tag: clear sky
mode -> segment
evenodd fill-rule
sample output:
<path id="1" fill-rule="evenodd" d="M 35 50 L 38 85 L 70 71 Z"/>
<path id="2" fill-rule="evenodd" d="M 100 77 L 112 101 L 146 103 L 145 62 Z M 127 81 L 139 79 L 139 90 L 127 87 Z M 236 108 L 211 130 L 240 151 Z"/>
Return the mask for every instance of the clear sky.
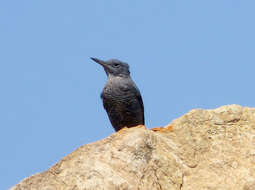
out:
<path id="1" fill-rule="evenodd" d="M 212 109 L 229 104 L 239 104 L 243 106 L 255 107 L 254 73 L 255 69 L 255 0 L 184 0 L 180 1 L 174 0 L 151 0 L 129 1 L 110 0 L 104 1 L 95 0 L 91 1 L 85 0 L 70 1 L 62 0 L 13 0 L 11 1 L 0 1 L 0 123 L 1 130 L 0 137 L 0 174 L 1 178 L 0 189 L 7 189 L 14 185 L 24 178 L 47 169 L 81 145 L 97 141 L 108 136 L 114 132 L 108 119 L 100 98 L 100 94 L 106 80 L 106 75 L 101 67 L 89 59 L 90 56 L 105 59 L 116 58 L 129 63 L 132 76 L 140 90 L 144 99 L 146 124 L 148 128 L 166 125 L 174 119 L 195 108 Z"/>

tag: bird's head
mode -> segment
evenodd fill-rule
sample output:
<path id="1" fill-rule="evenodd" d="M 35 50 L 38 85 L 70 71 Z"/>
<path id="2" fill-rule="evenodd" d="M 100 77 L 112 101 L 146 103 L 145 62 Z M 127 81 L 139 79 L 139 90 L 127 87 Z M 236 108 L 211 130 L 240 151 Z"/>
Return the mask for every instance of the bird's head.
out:
<path id="1" fill-rule="evenodd" d="M 104 69 L 107 75 L 107 76 L 111 76 L 128 77 L 130 74 L 129 69 L 129 65 L 126 63 L 122 62 L 119 60 L 115 59 L 111 59 L 107 61 L 105 61 L 95 58 L 90 58 L 94 61 L 101 65 Z"/>

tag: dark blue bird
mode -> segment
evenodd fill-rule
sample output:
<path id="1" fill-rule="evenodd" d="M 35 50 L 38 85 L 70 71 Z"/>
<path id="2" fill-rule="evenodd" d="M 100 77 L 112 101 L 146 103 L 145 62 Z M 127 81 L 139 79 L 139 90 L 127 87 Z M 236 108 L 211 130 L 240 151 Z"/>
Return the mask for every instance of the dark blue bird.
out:
<path id="1" fill-rule="evenodd" d="M 112 125 L 116 132 L 124 127 L 133 127 L 139 125 L 144 125 L 144 107 L 140 92 L 133 81 L 130 76 L 129 65 L 116 59 L 112 59 L 107 61 L 100 60 L 96 58 L 90 58 L 94 61 L 101 65 L 104 69 L 107 75 L 108 79 L 103 90 L 101 94 L 101 99 L 102 97 L 104 107 L 107 113 Z"/>

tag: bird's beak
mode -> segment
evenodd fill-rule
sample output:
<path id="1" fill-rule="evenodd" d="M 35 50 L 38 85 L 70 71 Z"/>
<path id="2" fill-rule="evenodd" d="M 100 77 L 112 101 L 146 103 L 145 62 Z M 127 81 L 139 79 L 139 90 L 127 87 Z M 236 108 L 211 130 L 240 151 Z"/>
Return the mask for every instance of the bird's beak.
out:
<path id="1" fill-rule="evenodd" d="M 106 63 L 102 60 L 95 58 L 91 57 L 92 60 L 99 64 L 103 66 L 103 67 L 106 66 Z"/>

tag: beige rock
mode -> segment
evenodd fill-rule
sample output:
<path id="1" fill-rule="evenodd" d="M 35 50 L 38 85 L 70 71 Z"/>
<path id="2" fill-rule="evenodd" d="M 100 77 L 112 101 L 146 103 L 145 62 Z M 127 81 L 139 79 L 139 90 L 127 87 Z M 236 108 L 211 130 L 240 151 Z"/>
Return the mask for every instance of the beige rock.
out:
<path id="1" fill-rule="evenodd" d="M 139 127 L 122 130 L 100 141 L 80 147 L 72 153 L 61 160 L 55 165 L 46 171 L 35 175 L 25 179 L 10 190 L 127 190 L 214 190 L 255 190 L 255 108 L 249 108 L 236 105 L 224 106 L 214 110 L 193 110 L 180 118 L 175 120 L 165 128 L 149 130 Z"/>

